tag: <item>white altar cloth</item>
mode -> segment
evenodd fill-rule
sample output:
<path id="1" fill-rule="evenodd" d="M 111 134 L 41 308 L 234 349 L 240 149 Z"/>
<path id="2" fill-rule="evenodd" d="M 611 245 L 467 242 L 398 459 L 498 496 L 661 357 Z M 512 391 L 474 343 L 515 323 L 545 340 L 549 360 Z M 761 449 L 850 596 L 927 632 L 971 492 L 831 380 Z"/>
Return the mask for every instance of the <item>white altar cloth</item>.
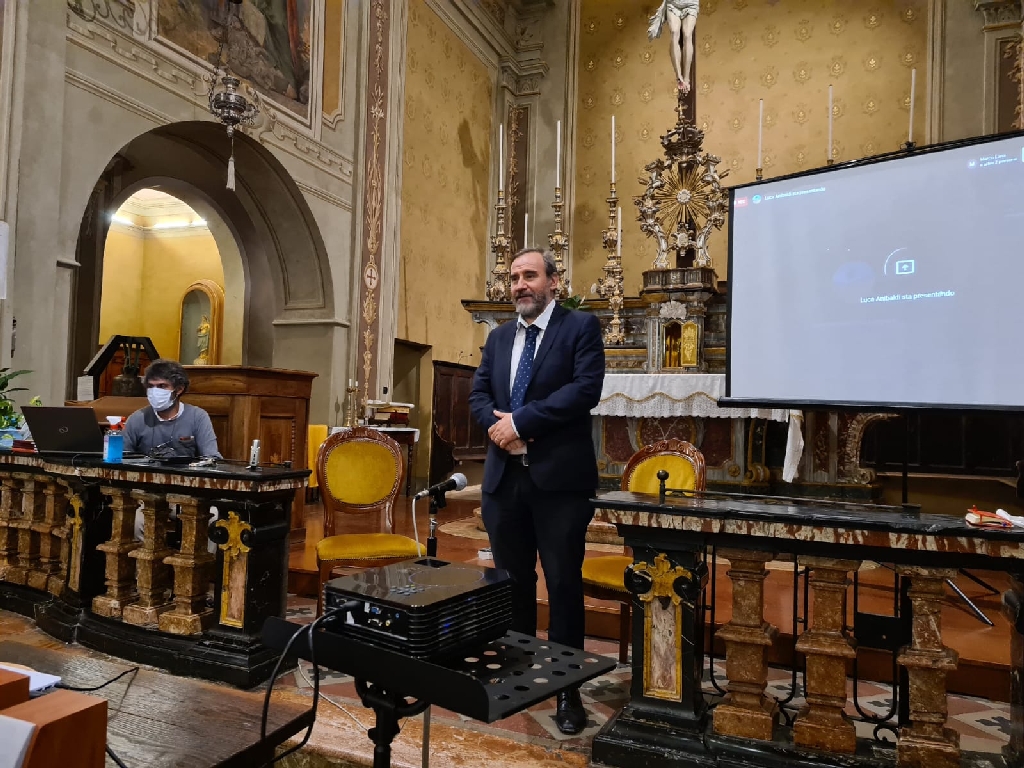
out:
<path id="1" fill-rule="evenodd" d="M 718 399 L 725 396 L 725 375 L 701 373 L 651 374 L 625 373 L 606 373 L 599 405 L 591 411 L 593 415 L 644 418 L 668 418 L 686 416 L 713 418 L 756 418 L 789 423 L 789 429 L 783 475 L 784 481 L 789 482 L 795 477 L 803 451 L 802 414 L 799 410 L 718 407 Z"/>

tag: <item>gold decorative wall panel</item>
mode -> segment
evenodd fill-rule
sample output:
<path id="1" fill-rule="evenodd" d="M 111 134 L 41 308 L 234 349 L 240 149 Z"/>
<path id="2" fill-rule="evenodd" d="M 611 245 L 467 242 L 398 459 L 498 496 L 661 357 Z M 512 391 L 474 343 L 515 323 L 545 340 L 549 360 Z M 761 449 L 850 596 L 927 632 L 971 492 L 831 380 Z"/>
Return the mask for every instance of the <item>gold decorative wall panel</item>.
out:
<path id="1" fill-rule="evenodd" d="M 754 180 L 757 151 L 758 99 L 765 99 L 764 170 L 766 179 L 824 165 L 827 155 L 828 85 L 834 85 L 834 155 L 838 162 L 897 149 L 908 136 L 911 69 L 917 67 L 916 140 L 923 141 L 927 112 L 924 99 L 927 76 L 927 3 L 922 0 L 831 0 L 703 0 L 696 28 L 696 78 L 697 120 L 706 133 L 705 149 L 723 158 L 722 168 L 730 170 L 729 185 Z M 616 146 L 619 194 L 623 201 L 623 256 L 626 294 L 636 295 L 656 249 L 640 232 L 631 198 L 643 189 L 637 181 L 645 164 L 661 154 L 659 139 L 675 122 L 676 91 L 666 35 L 652 43 L 646 39 L 647 21 L 656 3 L 630 0 L 582 0 L 576 147 L 573 271 L 576 284 L 587 292 L 600 276 L 605 255 L 601 249 L 610 169 L 610 124 L 613 113 L 617 120 Z M 727 228 L 711 237 L 710 252 L 719 277 L 726 277 Z"/>
<path id="2" fill-rule="evenodd" d="M 474 324 L 457 299 L 477 296 L 485 282 L 485 259 L 488 252 L 489 181 L 492 126 L 493 84 L 489 70 L 423 0 L 409 0 L 403 158 L 401 250 L 398 337 L 431 346 L 433 360 L 476 364 L 484 337 L 484 326 Z"/>

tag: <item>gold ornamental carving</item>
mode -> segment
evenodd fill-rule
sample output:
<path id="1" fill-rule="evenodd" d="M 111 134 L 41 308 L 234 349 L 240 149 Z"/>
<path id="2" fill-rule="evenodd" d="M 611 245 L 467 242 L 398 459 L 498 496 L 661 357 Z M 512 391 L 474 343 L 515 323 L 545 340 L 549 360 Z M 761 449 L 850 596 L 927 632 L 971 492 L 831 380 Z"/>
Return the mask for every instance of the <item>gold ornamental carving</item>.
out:
<path id="1" fill-rule="evenodd" d="M 69 574 L 69 588 L 75 592 L 80 591 L 83 526 L 83 521 L 81 513 L 84 506 L 84 501 L 78 493 L 73 493 L 69 499 L 69 506 L 71 510 L 67 517 L 69 529 L 69 538 L 70 542 L 68 570 Z"/>
<path id="2" fill-rule="evenodd" d="M 244 627 L 248 553 L 251 549 L 241 540 L 246 531 L 252 532 L 253 528 L 249 523 L 240 519 L 237 512 L 228 512 L 228 517 L 217 521 L 214 527 L 223 528 L 227 533 L 227 541 L 218 545 L 223 554 L 223 573 L 222 578 L 219 622 L 224 625 L 239 628 Z"/>
<path id="3" fill-rule="evenodd" d="M 708 240 L 713 230 L 722 228 L 728 206 L 728 196 L 720 181 L 728 175 L 728 170 L 717 171 L 722 158 L 703 151 L 704 132 L 686 117 L 685 97 L 680 93 L 676 126 L 661 138 L 665 156 L 645 165 L 646 178 L 639 179 L 646 191 L 633 199 L 639 211 L 640 231 L 656 241 L 657 254 L 652 268 L 665 269 L 686 266 L 691 259 L 694 267 L 711 267 L 712 263 L 708 248 Z M 674 264 L 670 262 L 669 252 L 675 252 Z"/>
<path id="4" fill-rule="evenodd" d="M 651 579 L 652 585 L 649 591 L 638 596 L 644 606 L 644 650 L 643 689 L 644 695 L 665 700 L 678 701 L 682 695 L 683 680 L 682 661 L 682 644 L 683 640 L 682 615 L 683 600 L 673 587 L 675 582 L 680 576 L 691 580 L 694 574 L 680 566 L 673 566 L 664 553 L 658 553 L 652 565 L 642 561 L 635 566 L 634 573 L 644 573 Z"/>

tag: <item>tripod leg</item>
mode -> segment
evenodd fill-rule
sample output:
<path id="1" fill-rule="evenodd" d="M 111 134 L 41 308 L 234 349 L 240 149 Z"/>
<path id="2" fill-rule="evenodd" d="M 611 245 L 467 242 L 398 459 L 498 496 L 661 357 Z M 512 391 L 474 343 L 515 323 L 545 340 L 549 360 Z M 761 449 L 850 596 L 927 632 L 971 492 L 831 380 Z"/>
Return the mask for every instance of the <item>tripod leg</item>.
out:
<path id="1" fill-rule="evenodd" d="M 997 595 L 1001 594 L 1000 591 L 995 588 L 985 581 L 965 569 L 959 569 L 958 573 L 966 577 L 988 591 L 991 595 Z"/>
<path id="2" fill-rule="evenodd" d="M 946 583 L 960 598 L 968 607 L 977 618 L 988 626 L 993 626 L 993 622 L 982 612 L 952 580 L 946 579 Z"/>

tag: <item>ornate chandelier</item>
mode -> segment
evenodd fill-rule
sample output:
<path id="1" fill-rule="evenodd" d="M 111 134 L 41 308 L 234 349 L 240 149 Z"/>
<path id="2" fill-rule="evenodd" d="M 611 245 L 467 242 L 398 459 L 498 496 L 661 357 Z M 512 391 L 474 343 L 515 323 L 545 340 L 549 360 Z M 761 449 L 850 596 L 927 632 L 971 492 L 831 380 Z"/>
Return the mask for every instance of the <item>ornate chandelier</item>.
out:
<path id="1" fill-rule="evenodd" d="M 255 97 L 251 100 L 239 90 L 242 81 L 230 73 L 228 42 L 233 21 L 238 18 L 238 9 L 243 0 L 229 0 L 229 6 L 223 32 L 218 49 L 215 68 L 211 78 L 209 93 L 209 108 L 214 117 L 225 125 L 230 142 L 230 152 L 227 170 L 227 189 L 235 190 L 234 135 L 236 126 L 253 124 L 259 112 L 259 107 Z"/>

